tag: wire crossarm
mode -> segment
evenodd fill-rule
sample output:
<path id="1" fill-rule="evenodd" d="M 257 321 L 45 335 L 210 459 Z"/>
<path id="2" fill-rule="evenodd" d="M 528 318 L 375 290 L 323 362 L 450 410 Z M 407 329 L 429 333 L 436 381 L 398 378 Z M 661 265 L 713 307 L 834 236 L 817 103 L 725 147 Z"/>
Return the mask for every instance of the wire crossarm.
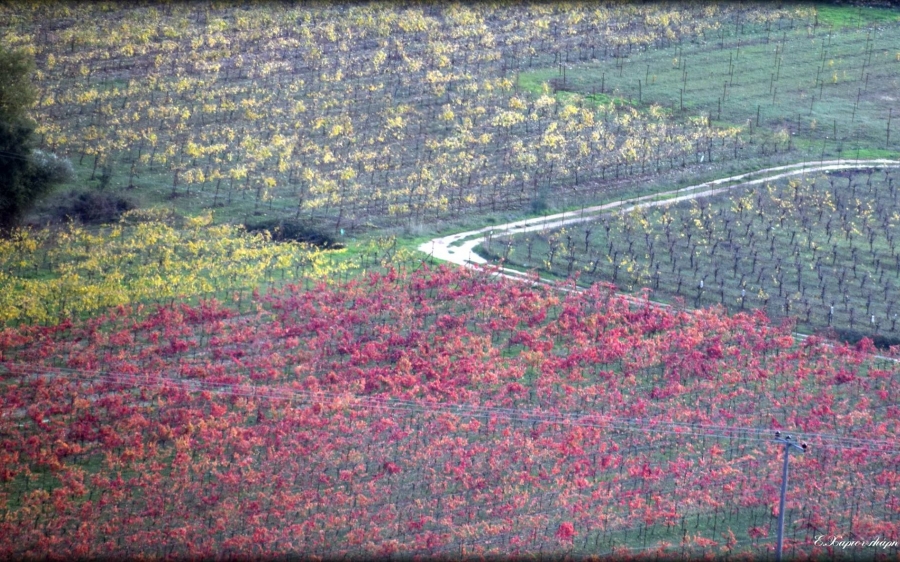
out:
<path id="1" fill-rule="evenodd" d="M 780 431 L 776 431 L 774 441 L 784 445 L 784 455 L 778 519 L 778 528 L 776 554 L 776 561 L 780 562 L 782 558 L 784 527 L 784 522 L 785 504 L 788 475 L 790 449 L 794 448 L 804 452 L 809 448 L 806 442 L 796 443 L 790 434 L 783 437 Z"/>
<path id="2" fill-rule="evenodd" d="M 786 450 L 792 447 L 800 450 L 804 452 L 808 449 L 808 445 L 804 442 L 798 443 L 794 441 L 791 435 L 785 435 L 783 438 L 780 431 L 775 431 L 775 440 L 776 442 L 784 444 Z"/>

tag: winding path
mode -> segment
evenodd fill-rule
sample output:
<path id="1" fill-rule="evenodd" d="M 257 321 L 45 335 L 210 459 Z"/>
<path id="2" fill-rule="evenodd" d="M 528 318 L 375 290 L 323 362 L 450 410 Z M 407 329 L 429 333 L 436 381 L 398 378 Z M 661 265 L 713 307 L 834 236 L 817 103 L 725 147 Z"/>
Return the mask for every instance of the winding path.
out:
<path id="1" fill-rule="evenodd" d="M 848 169 L 900 168 L 900 161 L 885 159 L 867 160 L 831 160 L 807 162 L 763 169 L 656 194 L 628 199 L 547 216 L 521 220 L 499 225 L 492 225 L 469 231 L 435 238 L 421 244 L 418 249 L 434 258 L 466 267 L 479 267 L 487 264 L 486 260 L 473 252 L 474 248 L 483 242 L 488 235 L 496 236 L 546 230 L 595 219 L 606 212 L 616 209 L 620 212 L 628 212 L 636 208 L 658 206 L 722 193 L 732 189 L 756 185 L 783 178 L 805 174 Z M 506 277 L 523 280 L 529 277 L 519 271 L 501 267 L 499 273 Z"/>

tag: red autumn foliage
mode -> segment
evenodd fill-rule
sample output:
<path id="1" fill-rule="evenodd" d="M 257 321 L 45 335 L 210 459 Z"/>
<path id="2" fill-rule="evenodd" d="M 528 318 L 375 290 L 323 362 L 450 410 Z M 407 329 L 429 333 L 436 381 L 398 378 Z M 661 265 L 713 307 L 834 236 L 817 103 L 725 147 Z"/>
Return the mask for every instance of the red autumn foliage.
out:
<path id="1" fill-rule="evenodd" d="M 484 273 L 422 268 L 309 291 L 293 286 L 258 296 L 254 314 L 241 316 L 216 303 L 174 304 L 144 315 L 124 308 L 92 320 L 66 322 L 65 327 L 25 327 L 0 333 L 3 378 L 0 410 L 0 557 L 162 557 L 375 556 L 388 553 L 429 556 L 545 552 L 564 542 L 576 552 L 625 552 L 636 538 L 664 554 L 666 542 L 698 553 L 722 547 L 763 555 L 767 544 L 748 540 L 773 535 L 771 511 L 777 506 L 780 449 L 771 442 L 769 428 L 790 428 L 812 444 L 809 451 L 792 459 L 789 502 L 791 534 L 800 540 L 853 527 L 881 536 L 897 536 L 896 445 L 900 415 L 894 399 L 900 389 L 897 366 L 847 346 L 830 347 L 816 339 L 799 343 L 758 315 L 725 316 L 713 309 L 690 313 L 645 306 L 617 298 L 605 286 L 561 296 L 551 288 L 501 283 Z"/>
<path id="2" fill-rule="evenodd" d="M 574 538 L 576 533 L 572 522 L 567 521 L 560 524 L 557 530 L 556 535 L 557 538 L 562 541 L 572 541 Z"/>

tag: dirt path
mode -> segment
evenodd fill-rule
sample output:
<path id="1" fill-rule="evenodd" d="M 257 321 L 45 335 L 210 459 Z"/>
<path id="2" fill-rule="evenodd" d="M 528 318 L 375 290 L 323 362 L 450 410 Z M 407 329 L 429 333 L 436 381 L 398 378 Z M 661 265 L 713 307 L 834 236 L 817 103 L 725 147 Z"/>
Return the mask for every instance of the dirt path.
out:
<path id="1" fill-rule="evenodd" d="M 582 210 L 489 226 L 483 228 L 433 239 L 420 245 L 419 250 L 435 258 L 466 267 L 477 268 L 486 265 L 487 261 L 473 252 L 474 248 L 483 242 L 488 235 L 514 234 L 545 230 L 595 219 L 608 211 L 628 212 L 636 208 L 658 206 L 722 193 L 732 189 L 760 184 L 782 178 L 812 173 L 845 169 L 900 168 L 900 161 L 883 159 L 871 160 L 834 160 L 802 163 L 770 168 L 720 179 L 666 192 L 589 207 Z M 520 281 L 545 282 L 517 270 L 500 267 L 497 276 Z M 896 362 L 900 360 L 875 354 L 876 358 Z M 638 298 L 622 293 L 621 297 L 638 302 Z M 807 335 L 794 332 L 793 336 L 798 339 L 806 339 Z M 563 291 L 579 290 L 574 286 L 570 288 L 557 285 Z M 653 306 L 668 307 L 663 303 L 649 301 Z"/>
<path id="2" fill-rule="evenodd" d="M 434 258 L 467 267 L 486 265 L 487 261 L 473 252 L 474 248 L 483 242 L 487 236 L 496 236 L 546 230 L 595 219 L 608 211 L 628 212 L 636 208 L 659 206 L 722 193 L 732 189 L 761 184 L 786 177 L 844 169 L 900 168 L 900 161 L 883 159 L 873 160 L 836 160 L 807 162 L 770 168 L 711 181 L 675 190 L 585 208 L 581 210 L 522 220 L 499 225 L 493 225 L 474 230 L 436 238 L 421 244 L 418 249 Z M 524 275 L 516 270 L 501 268 L 501 272 L 508 276 L 521 279 Z"/>

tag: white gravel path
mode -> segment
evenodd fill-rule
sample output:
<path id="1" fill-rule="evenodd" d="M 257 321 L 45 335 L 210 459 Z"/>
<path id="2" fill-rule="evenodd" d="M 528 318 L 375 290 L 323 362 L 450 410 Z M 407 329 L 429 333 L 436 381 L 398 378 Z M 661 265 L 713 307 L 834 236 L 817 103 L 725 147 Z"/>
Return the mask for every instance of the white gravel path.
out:
<path id="1" fill-rule="evenodd" d="M 492 225 L 469 231 L 435 238 L 420 245 L 418 249 L 434 258 L 463 266 L 486 265 L 486 260 L 473 252 L 474 248 L 483 242 L 488 235 L 496 236 L 546 230 L 595 219 L 604 213 L 614 209 L 625 213 L 637 208 L 665 205 L 681 201 L 718 194 L 732 189 L 761 184 L 786 177 L 845 169 L 900 168 L 900 161 L 884 159 L 871 160 L 834 160 L 807 162 L 763 169 L 665 192 L 585 208 L 581 210 L 516 221 L 499 225 Z M 502 268 L 502 273 L 522 277 L 519 271 Z"/>

